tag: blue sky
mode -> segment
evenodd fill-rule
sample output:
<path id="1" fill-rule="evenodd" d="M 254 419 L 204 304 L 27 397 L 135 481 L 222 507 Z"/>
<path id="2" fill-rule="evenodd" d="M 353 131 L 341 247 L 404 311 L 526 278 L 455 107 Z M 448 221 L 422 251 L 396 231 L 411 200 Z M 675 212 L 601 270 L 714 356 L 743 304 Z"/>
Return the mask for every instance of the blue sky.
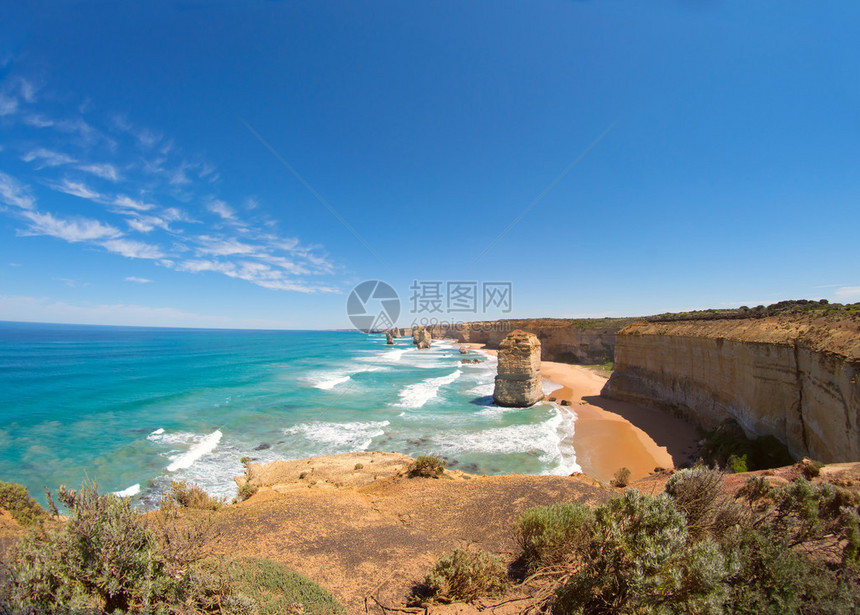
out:
<path id="1" fill-rule="evenodd" d="M 347 327 L 346 296 L 363 279 L 383 279 L 404 299 L 400 325 L 412 322 L 410 283 L 418 281 L 511 282 L 511 310 L 431 315 L 442 320 L 491 317 L 632 315 L 803 298 L 860 301 L 860 79 L 860 5 L 856 2 L 635 1 L 573 2 L 185 2 L 5 2 L 0 5 L 0 320 L 179 326 L 305 328 Z"/>

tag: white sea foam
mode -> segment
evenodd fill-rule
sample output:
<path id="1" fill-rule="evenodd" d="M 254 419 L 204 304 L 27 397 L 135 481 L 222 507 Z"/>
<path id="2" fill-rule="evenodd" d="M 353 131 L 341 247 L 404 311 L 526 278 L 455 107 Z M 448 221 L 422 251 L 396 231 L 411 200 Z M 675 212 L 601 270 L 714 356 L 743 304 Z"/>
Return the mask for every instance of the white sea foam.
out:
<path id="1" fill-rule="evenodd" d="M 220 429 L 216 431 L 200 438 L 184 453 L 173 458 L 166 469 L 170 472 L 174 472 L 181 469 L 185 469 L 191 467 L 197 460 L 213 451 L 217 446 L 223 435 Z"/>
<path id="2" fill-rule="evenodd" d="M 119 497 L 132 497 L 140 493 L 141 489 L 140 484 L 135 484 L 125 489 L 120 491 L 113 492 L 113 494 Z"/>
<path id="3" fill-rule="evenodd" d="M 408 385 L 404 389 L 399 392 L 400 401 L 394 405 L 402 408 L 413 409 L 421 408 L 428 402 L 436 397 L 441 387 L 452 383 L 458 379 L 462 373 L 458 366 L 455 371 L 446 376 L 426 379 L 420 382 Z"/>
<path id="4" fill-rule="evenodd" d="M 163 428 L 159 428 L 151 432 L 147 437 L 147 439 L 154 441 L 159 439 L 161 438 L 158 437 L 163 435 L 165 431 Z"/>
<path id="5" fill-rule="evenodd" d="M 549 395 L 554 391 L 563 387 L 564 386 L 548 379 L 544 378 L 542 380 L 542 390 L 545 395 Z"/>
<path id="6" fill-rule="evenodd" d="M 383 428 L 389 425 L 389 421 L 348 422 L 347 423 L 319 422 L 304 423 L 285 429 L 284 434 L 288 436 L 298 436 L 315 444 L 316 454 L 330 454 L 340 452 L 356 452 L 366 450 L 371 444 L 374 437 L 382 436 L 385 432 Z"/>
<path id="7" fill-rule="evenodd" d="M 541 462 L 551 467 L 545 473 L 549 474 L 566 475 L 582 470 L 577 463 L 572 441 L 576 416 L 572 411 L 555 406 L 553 416 L 541 423 L 493 428 L 470 433 L 444 433 L 433 437 L 433 441 L 441 452 L 452 455 L 464 452 L 471 452 L 495 454 L 535 453 Z"/>
<path id="8" fill-rule="evenodd" d="M 359 373 L 381 371 L 385 369 L 385 367 L 372 365 L 356 365 L 348 368 L 325 371 L 309 375 L 302 379 L 311 383 L 314 388 L 325 390 L 329 390 L 352 379 L 352 376 Z"/>

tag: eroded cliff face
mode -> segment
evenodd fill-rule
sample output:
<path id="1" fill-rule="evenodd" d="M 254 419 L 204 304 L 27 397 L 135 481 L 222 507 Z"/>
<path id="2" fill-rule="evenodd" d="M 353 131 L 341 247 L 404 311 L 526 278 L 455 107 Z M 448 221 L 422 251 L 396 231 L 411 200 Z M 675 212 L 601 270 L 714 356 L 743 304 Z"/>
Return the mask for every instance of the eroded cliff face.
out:
<path id="1" fill-rule="evenodd" d="M 661 407 L 682 415 L 706 429 L 712 429 L 728 418 L 736 420 L 750 437 L 772 435 L 784 443 L 795 457 L 807 456 L 826 462 L 860 460 L 860 325 L 849 319 L 835 322 L 773 317 L 758 319 L 634 323 L 617 332 L 615 351 L 615 370 L 602 392 L 603 396 Z"/>
<path id="2" fill-rule="evenodd" d="M 605 325 L 594 325 L 581 320 L 551 319 L 534 319 L 530 320 L 510 320 L 437 325 L 429 327 L 434 337 L 454 339 L 461 343 L 481 343 L 492 349 L 497 349 L 506 335 L 517 329 L 535 334 L 541 342 L 542 359 L 572 363 L 595 364 L 613 360 L 616 331 L 630 321 L 619 319 L 617 323 Z"/>

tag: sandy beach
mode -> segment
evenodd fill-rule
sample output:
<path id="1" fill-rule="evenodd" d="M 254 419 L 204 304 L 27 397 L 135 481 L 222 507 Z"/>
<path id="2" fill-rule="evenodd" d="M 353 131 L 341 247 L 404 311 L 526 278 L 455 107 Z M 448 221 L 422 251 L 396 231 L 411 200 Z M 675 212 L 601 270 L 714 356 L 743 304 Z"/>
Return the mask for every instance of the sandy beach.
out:
<path id="1" fill-rule="evenodd" d="M 586 475 L 608 482 L 619 468 L 626 467 L 631 470 L 631 480 L 645 477 L 658 467 L 671 468 L 684 463 L 697 449 L 698 434 L 693 426 L 685 421 L 661 411 L 620 401 L 601 398 L 600 392 L 609 377 L 584 366 L 547 361 L 541 361 L 542 377 L 562 386 L 547 396 L 558 403 L 566 401 L 577 416 L 573 441 L 578 463 Z M 473 349 L 492 354 L 497 351 L 484 348 L 482 344 L 464 344 Z"/>

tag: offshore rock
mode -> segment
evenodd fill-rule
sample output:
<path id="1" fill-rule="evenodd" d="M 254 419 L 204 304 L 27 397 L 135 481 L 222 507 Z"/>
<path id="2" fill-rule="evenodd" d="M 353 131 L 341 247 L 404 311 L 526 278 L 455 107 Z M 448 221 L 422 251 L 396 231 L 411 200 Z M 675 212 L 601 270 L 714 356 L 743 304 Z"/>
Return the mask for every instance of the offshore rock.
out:
<path id="1" fill-rule="evenodd" d="M 387 331 L 386 334 L 386 344 L 391 345 L 395 344 L 394 343 L 391 331 Z"/>
<path id="2" fill-rule="evenodd" d="M 497 375 L 495 381 L 494 400 L 497 405 L 509 407 L 529 407 L 544 398 L 540 371 L 541 363 L 541 343 L 535 335 L 521 330 L 514 330 L 506 336 L 499 346 Z"/>
<path id="3" fill-rule="evenodd" d="M 460 346 L 459 350 L 460 354 L 468 354 L 469 351 L 467 347 L 465 346 Z"/>
<path id="4" fill-rule="evenodd" d="M 419 327 L 414 329 L 413 330 L 413 344 L 419 349 L 423 349 L 430 348 L 432 340 L 430 332 L 424 327 Z"/>

